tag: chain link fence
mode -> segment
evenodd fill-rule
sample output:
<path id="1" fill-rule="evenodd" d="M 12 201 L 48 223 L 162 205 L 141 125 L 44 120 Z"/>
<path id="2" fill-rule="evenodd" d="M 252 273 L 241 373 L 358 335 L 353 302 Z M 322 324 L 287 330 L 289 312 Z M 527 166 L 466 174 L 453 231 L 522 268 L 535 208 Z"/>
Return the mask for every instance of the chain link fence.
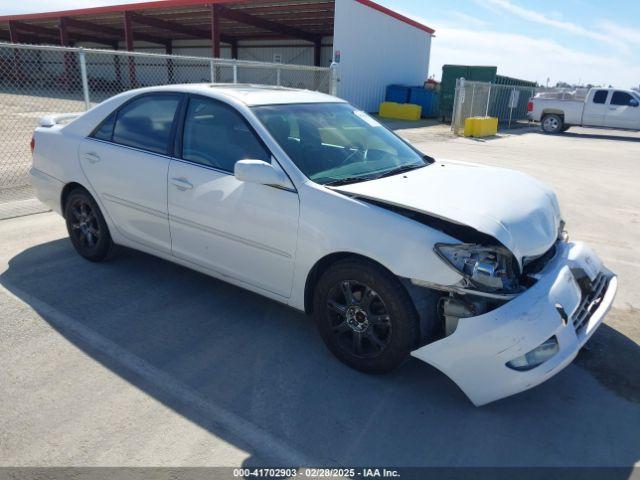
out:
<path id="1" fill-rule="evenodd" d="M 28 172 L 31 162 L 29 143 L 39 118 L 49 114 L 80 112 L 116 94 L 134 88 L 170 84 L 211 82 L 220 83 L 247 83 L 298 88 L 333 93 L 335 84 L 331 69 L 318 67 L 185 56 L 119 51 L 0 43 L 0 134 L 3 142 L 0 154 L 0 207 L 4 205 L 5 214 L 0 211 L 0 217 L 15 216 L 13 209 L 22 215 L 23 208 L 19 205 L 36 204 L 33 192 L 28 186 Z M 24 202 L 20 204 L 13 203 L 11 213 L 5 211 L 9 202 Z"/>
<path id="2" fill-rule="evenodd" d="M 518 122 L 526 119 L 528 101 L 539 92 L 541 88 L 526 86 L 493 84 L 488 82 L 468 81 L 462 78 L 456 81 L 452 124 L 452 131 L 457 134 L 463 134 L 465 120 L 470 117 L 483 116 L 497 117 L 500 128 L 509 128 Z"/>

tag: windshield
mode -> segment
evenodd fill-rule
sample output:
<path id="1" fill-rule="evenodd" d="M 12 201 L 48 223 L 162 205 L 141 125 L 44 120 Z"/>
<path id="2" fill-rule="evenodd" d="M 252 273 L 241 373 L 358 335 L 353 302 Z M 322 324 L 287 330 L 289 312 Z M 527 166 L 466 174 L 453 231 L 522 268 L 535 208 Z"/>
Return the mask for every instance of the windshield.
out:
<path id="1" fill-rule="evenodd" d="M 256 115 L 301 171 L 309 178 L 315 182 L 326 185 L 358 182 L 422 167 L 430 163 L 430 159 L 420 154 L 370 116 L 346 103 L 331 103 L 327 104 L 295 104 L 262 106 L 253 108 Z"/>

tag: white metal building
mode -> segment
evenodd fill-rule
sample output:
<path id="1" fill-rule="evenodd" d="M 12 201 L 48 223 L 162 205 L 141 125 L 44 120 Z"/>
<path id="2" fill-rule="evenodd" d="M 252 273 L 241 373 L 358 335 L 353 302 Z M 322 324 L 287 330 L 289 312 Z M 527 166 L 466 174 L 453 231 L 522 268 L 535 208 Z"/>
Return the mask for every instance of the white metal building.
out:
<path id="1" fill-rule="evenodd" d="M 0 40 L 18 43 L 52 44 L 143 51 L 147 52 L 321 66 L 328 67 L 334 59 L 338 64 L 339 79 L 338 95 L 368 111 L 376 111 L 384 96 L 386 86 L 392 83 L 422 85 L 428 74 L 432 29 L 369 0 L 166 0 L 134 4 L 89 8 L 58 12 L 4 16 L 0 18 Z M 115 72 L 119 70 L 105 66 L 105 72 Z"/>
<path id="2" fill-rule="evenodd" d="M 339 96 L 367 111 L 377 111 L 380 103 L 384 98 L 386 86 L 392 84 L 422 85 L 427 79 L 428 74 L 431 40 L 433 30 L 396 13 L 365 0 L 335 0 L 335 13 L 333 50 L 340 53 L 340 70 Z"/>

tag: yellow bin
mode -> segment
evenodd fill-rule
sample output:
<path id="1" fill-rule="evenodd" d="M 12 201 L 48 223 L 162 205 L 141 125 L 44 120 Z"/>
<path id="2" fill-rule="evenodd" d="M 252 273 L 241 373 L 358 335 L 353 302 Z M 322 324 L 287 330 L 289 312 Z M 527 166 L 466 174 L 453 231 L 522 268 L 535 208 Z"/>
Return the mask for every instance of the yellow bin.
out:
<path id="1" fill-rule="evenodd" d="M 379 115 L 384 118 L 403 120 L 418 120 L 421 118 L 422 108 L 420 105 L 410 104 L 401 104 L 393 102 L 383 102 L 380 106 Z"/>
<path id="2" fill-rule="evenodd" d="M 464 137 L 473 137 L 480 138 L 495 135 L 497 134 L 498 122 L 498 118 L 494 117 L 470 117 L 465 119 L 464 132 Z"/>

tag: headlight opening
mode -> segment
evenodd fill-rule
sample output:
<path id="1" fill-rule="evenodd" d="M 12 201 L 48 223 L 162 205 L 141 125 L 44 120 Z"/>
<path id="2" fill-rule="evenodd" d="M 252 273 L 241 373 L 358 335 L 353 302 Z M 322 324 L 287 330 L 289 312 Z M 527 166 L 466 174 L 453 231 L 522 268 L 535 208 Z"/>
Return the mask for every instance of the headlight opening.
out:
<path id="1" fill-rule="evenodd" d="M 519 286 L 519 268 L 515 258 L 509 250 L 502 246 L 483 246 L 475 244 L 436 244 L 435 251 L 447 264 L 461 274 L 472 286 L 491 291 L 503 291 L 512 292 L 517 290 Z"/>

